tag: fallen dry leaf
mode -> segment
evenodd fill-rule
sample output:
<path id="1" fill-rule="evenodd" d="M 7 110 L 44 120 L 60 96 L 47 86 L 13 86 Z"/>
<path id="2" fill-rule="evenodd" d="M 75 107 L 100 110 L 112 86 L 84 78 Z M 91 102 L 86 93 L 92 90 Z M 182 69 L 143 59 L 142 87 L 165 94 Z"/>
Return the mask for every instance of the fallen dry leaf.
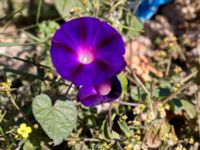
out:
<path id="1" fill-rule="evenodd" d="M 151 79 L 150 75 L 149 74 L 150 72 L 154 74 L 159 77 L 163 77 L 163 73 L 152 66 L 149 60 L 147 55 L 149 48 L 143 43 L 139 40 L 136 39 L 136 40 L 131 41 L 126 43 L 126 52 L 125 57 L 127 64 L 131 70 L 145 82 L 146 81 L 150 81 Z"/>

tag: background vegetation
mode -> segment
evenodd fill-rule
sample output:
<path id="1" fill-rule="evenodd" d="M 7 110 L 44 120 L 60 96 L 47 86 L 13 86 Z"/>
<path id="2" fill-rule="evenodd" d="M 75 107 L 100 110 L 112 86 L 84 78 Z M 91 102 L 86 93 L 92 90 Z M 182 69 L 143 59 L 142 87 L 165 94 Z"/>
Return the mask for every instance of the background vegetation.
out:
<path id="1" fill-rule="evenodd" d="M 0 7 L 0 148 L 6 150 L 21 149 L 28 150 L 41 149 L 45 150 L 54 149 L 62 150 L 71 149 L 77 150 L 98 149 L 128 150 L 151 149 L 185 149 L 198 150 L 200 137 L 200 74 L 199 70 L 200 64 L 200 40 L 199 36 L 200 30 L 200 2 L 196 0 L 175 0 L 168 4 L 159 8 L 158 12 L 151 20 L 141 23 L 134 15 L 139 1 L 122 0 L 39 0 L 0 0 Z M 119 75 L 123 90 L 121 98 L 113 103 L 91 108 L 84 107 L 76 99 L 77 88 L 61 78 L 55 71 L 52 65 L 49 53 L 51 37 L 62 23 L 73 18 L 86 15 L 97 17 L 108 22 L 122 34 L 126 45 L 126 55 L 127 67 L 125 71 Z M 54 110 L 46 116 L 45 112 L 49 110 Z M 65 108 L 60 113 L 61 107 Z M 68 116 L 63 118 L 62 114 Z"/>

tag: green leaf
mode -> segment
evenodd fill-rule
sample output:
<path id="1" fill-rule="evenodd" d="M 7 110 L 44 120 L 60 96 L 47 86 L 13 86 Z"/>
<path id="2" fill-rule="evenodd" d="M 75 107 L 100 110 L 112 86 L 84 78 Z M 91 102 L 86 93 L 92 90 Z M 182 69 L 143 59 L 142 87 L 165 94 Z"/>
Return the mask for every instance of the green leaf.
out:
<path id="1" fill-rule="evenodd" d="M 141 99 L 141 100 L 145 100 L 147 96 L 147 95 L 144 90 L 140 88 L 139 90 L 136 86 L 130 86 L 131 92 L 130 90 L 130 95 L 133 100 L 137 102 L 138 100 L 139 102 L 139 95 Z"/>
<path id="2" fill-rule="evenodd" d="M 112 137 L 108 124 L 107 120 L 104 120 L 101 128 L 102 135 L 103 135 L 105 139 L 111 139 Z"/>
<path id="3" fill-rule="evenodd" d="M 173 110 L 175 114 L 177 114 L 181 112 L 183 111 L 181 110 L 184 110 L 189 118 L 192 119 L 196 117 L 196 108 L 193 104 L 186 100 L 173 99 L 172 102 L 173 106 Z"/>
<path id="4" fill-rule="evenodd" d="M 86 13 L 86 8 L 88 7 L 88 3 L 90 2 L 88 2 L 85 4 L 82 3 L 81 0 L 72 0 L 74 1 L 68 0 L 56 0 L 55 3 L 56 8 L 62 17 L 65 18 L 68 16 L 70 16 L 72 11 L 76 9 L 78 14 L 82 13 Z"/>
<path id="5" fill-rule="evenodd" d="M 128 81 L 126 76 L 122 73 L 118 75 L 118 78 L 121 84 L 122 88 L 122 100 L 125 95 L 127 91 Z"/>
<path id="6" fill-rule="evenodd" d="M 139 35 L 143 30 L 143 25 L 141 21 L 136 17 L 131 13 L 133 12 L 128 12 L 125 19 L 126 19 L 126 26 L 125 24 L 124 29 L 128 30 L 127 31 L 127 35 L 129 38 L 133 38 Z"/>
<path id="7" fill-rule="evenodd" d="M 196 115 L 196 108 L 193 104 L 188 101 L 184 100 L 181 100 L 182 105 L 182 109 L 185 110 L 189 118 L 194 119 Z"/>
<path id="8" fill-rule="evenodd" d="M 157 88 L 153 90 L 153 95 L 152 93 L 153 96 L 158 98 L 162 97 L 166 97 L 170 95 L 171 94 L 170 89 L 166 88 Z"/>
<path id="9" fill-rule="evenodd" d="M 30 141 L 28 141 L 24 144 L 23 149 L 24 150 L 35 150 L 36 149 Z"/>
<path id="10" fill-rule="evenodd" d="M 88 146 L 87 148 L 87 145 L 84 144 L 86 143 L 77 143 L 75 146 L 75 150 L 89 150 Z"/>
<path id="11" fill-rule="evenodd" d="M 65 101 L 57 100 L 54 105 L 53 107 L 51 101 L 51 100 L 47 95 L 43 94 L 42 94 L 35 97 L 32 104 L 33 113 L 36 119 L 39 123 L 45 132 L 53 141 L 55 145 L 56 145 L 60 144 L 63 140 L 69 136 L 76 124 L 77 118 L 77 113 L 75 107 L 73 103 L 69 101 Z"/>
<path id="12" fill-rule="evenodd" d="M 130 138 L 128 137 L 131 137 L 132 133 L 128 126 L 124 120 L 120 120 L 119 119 L 118 124 L 120 128 L 126 136 L 126 137 Z"/>

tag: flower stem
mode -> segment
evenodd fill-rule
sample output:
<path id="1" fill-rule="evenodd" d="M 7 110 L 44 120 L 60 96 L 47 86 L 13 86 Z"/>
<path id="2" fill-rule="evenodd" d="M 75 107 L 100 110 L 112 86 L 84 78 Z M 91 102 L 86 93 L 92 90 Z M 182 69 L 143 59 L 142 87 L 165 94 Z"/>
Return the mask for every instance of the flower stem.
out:
<path id="1" fill-rule="evenodd" d="M 69 92 L 73 85 L 73 83 L 70 83 L 67 89 L 66 94 L 67 96 Z"/>

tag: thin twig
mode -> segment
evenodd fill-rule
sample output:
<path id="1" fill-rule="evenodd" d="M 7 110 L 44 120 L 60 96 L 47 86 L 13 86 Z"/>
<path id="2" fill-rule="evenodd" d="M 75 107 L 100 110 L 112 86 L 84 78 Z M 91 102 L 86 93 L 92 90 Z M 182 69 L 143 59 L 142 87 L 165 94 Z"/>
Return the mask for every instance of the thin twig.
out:
<path id="1" fill-rule="evenodd" d="M 134 5 L 135 5 L 133 10 L 133 14 L 135 14 L 140 4 L 141 0 L 136 0 L 135 2 L 134 0 Z"/>
<path id="2" fill-rule="evenodd" d="M 180 81 L 180 84 L 183 84 L 188 81 L 192 78 L 196 76 L 198 72 L 199 71 L 195 71 L 193 72 Z"/>
<path id="3" fill-rule="evenodd" d="M 70 141 L 79 141 L 92 142 L 100 142 L 100 139 L 92 138 L 68 138 L 65 140 Z"/>
<path id="4" fill-rule="evenodd" d="M 0 54 L 0 57 L 6 57 L 8 59 L 14 59 L 25 62 L 26 63 L 31 64 L 38 67 L 43 67 L 44 68 L 51 69 L 51 67 L 41 64 L 33 62 L 29 60 L 23 59 L 18 57 L 14 57 L 3 54 Z"/>
<path id="5" fill-rule="evenodd" d="M 189 87 L 192 83 L 193 82 L 190 82 L 186 84 L 181 87 L 181 88 L 170 95 L 163 100 L 163 104 L 169 103 L 167 102 L 170 101 L 172 99 L 178 94 Z"/>
<path id="6" fill-rule="evenodd" d="M 135 79 L 143 89 L 146 93 L 146 94 L 150 96 L 151 94 L 150 93 L 144 85 L 136 75 L 133 71 L 133 75 Z"/>
<path id="7" fill-rule="evenodd" d="M 164 100 L 164 104 L 171 100 L 173 98 L 178 94 L 189 87 L 192 83 L 193 82 L 186 83 L 188 84 L 182 85 L 197 75 L 198 71 L 196 71 L 192 73 L 186 77 L 182 80 L 180 82 L 182 86 L 181 88 L 170 95 L 165 99 Z"/>
<path id="8" fill-rule="evenodd" d="M 19 107 L 16 103 L 12 95 L 7 96 L 9 97 L 9 99 L 16 110 L 20 111 L 20 108 Z"/>
<path id="9" fill-rule="evenodd" d="M 115 101 L 122 105 L 133 106 L 135 107 L 136 106 L 140 104 L 136 103 L 132 103 L 123 101 L 119 99 L 120 100 Z"/>
<path id="10" fill-rule="evenodd" d="M 73 83 L 71 82 L 67 89 L 66 94 L 67 96 L 69 92 L 73 85 Z"/>
<path id="11" fill-rule="evenodd" d="M 0 66 L 4 66 L 4 71 L 7 72 L 16 73 L 14 74 L 22 75 L 28 77 L 30 77 L 34 79 L 39 79 L 43 81 L 45 81 L 43 80 L 57 83 L 67 86 L 68 86 L 70 85 L 63 82 L 60 82 L 46 78 L 44 76 L 44 78 L 37 75 L 36 75 L 29 73 L 21 71 L 6 67 L 5 65 L 0 64 Z"/>
<path id="12" fill-rule="evenodd" d="M 123 150 L 123 149 L 118 141 L 117 143 L 116 141 L 118 148 L 118 150 Z"/>
<path id="13" fill-rule="evenodd" d="M 169 58 L 167 62 L 167 65 L 165 73 L 165 77 L 167 77 L 169 74 L 170 69 L 171 65 L 171 58 Z"/>

